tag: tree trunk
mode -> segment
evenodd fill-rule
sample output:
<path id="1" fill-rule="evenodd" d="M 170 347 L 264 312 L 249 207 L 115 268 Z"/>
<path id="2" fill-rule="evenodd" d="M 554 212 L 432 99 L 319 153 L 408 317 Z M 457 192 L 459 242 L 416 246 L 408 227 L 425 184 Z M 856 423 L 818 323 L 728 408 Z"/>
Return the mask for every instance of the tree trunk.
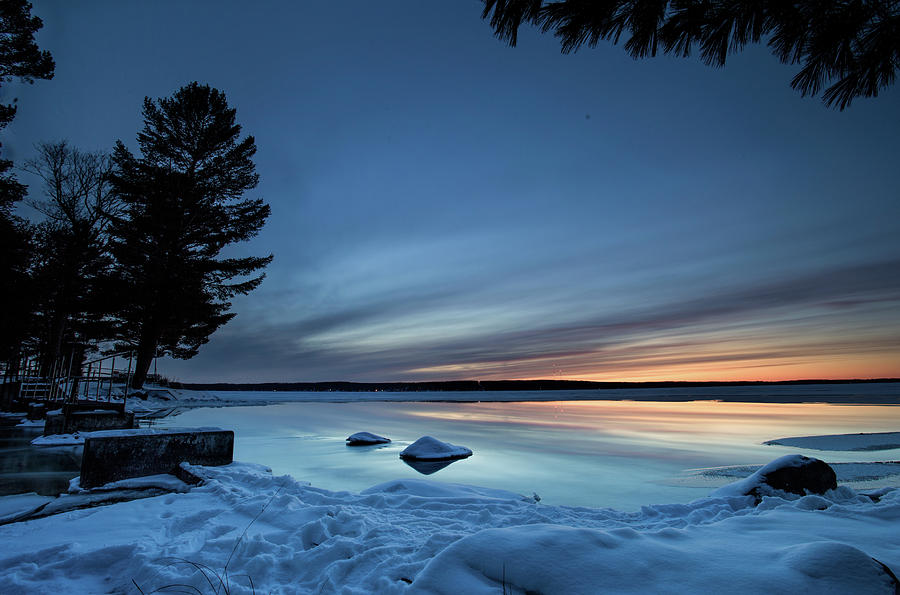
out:
<path id="1" fill-rule="evenodd" d="M 71 360 L 72 381 L 70 389 L 69 401 L 77 401 L 78 394 L 86 351 L 86 346 L 77 343 L 72 345 Z"/>
<path id="2" fill-rule="evenodd" d="M 142 388 L 147 376 L 151 364 L 156 354 L 157 342 L 157 338 L 142 338 L 137 348 L 137 355 L 134 372 L 131 381 L 131 388 L 137 390 Z"/>
<path id="3" fill-rule="evenodd" d="M 66 329 L 66 316 L 59 311 L 53 314 L 49 334 L 49 338 L 43 352 L 40 362 L 40 375 L 45 378 L 50 376 L 54 366 L 62 356 L 64 337 Z"/>

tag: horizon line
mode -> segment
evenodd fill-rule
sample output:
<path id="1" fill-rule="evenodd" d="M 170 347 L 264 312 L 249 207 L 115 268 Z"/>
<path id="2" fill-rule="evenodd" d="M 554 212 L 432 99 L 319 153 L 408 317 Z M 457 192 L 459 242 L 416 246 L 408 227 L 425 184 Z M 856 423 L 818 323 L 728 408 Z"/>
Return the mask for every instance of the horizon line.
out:
<path id="1" fill-rule="evenodd" d="M 258 386 L 285 386 L 346 385 L 366 386 L 409 385 L 484 385 L 516 384 L 529 385 L 544 383 L 559 385 L 568 384 L 591 385 L 597 388 L 606 388 L 668 386 L 676 385 L 685 387 L 698 386 L 776 385 L 797 384 L 839 384 L 900 382 L 899 377 L 876 377 L 874 378 L 807 378 L 783 380 L 662 380 L 640 381 L 602 381 L 544 378 L 526 379 L 480 380 L 475 379 L 453 380 L 397 381 L 346 381 L 342 380 L 322 381 L 272 381 L 250 382 L 192 382 L 170 381 L 169 385 L 185 388 L 189 387 Z"/>

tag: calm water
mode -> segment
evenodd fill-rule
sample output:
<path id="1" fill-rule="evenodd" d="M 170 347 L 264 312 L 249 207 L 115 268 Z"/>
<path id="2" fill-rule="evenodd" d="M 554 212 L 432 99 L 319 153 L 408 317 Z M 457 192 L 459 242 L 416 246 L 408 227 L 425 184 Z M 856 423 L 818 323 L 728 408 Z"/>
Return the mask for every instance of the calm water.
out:
<path id="1" fill-rule="evenodd" d="M 0 427 L 0 496 L 25 492 L 35 492 L 46 495 L 56 495 L 66 490 L 70 479 L 79 475 L 81 460 L 81 447 L 38 448 L 30 446 L 30 440 L 43 434 L 43 429 L 39 427 Z"/>
<path id="2" fill-rule="evenodd" d="M 690 471 L 697 468 L 764 463 L 786 453 L 801 453 L 836 462 L 900 460 L 900 450 L 861 452 L 827 452 L 761 445 L 763 441 L 782 437 L 823 434 L 900 431 L 900 406 L 870 405 L 740 403 L 708 401 L 667 402 L 582 400 L 538 402 L 310 402 L 255 406 L 194 409 L 156 422 L 159 427 L 218 426 L 236 431 L 235 460 L 268 464 L 276 474 L 288 474 L 327 489 L 358 491 L 391 479 L 412 478 L 490 486 L 529 495 L 537 492 L 545 503 L 613 507 L 630 511 L 644 504 L 686 502 L 708 494 L 713 484 Z M 57 494 L 79 473 L 81 447 L 36 448 L 29 445 L 30 439 L 41 434 L 41 428 L 0 428 L 0 495 L 28 491 Z M 468 447 L 476 454 L 425 476 L 399 459 L 399 452 L 423 434 Z M 379 447 L 346 447 L 343 439 L 356 431 L 369 431 L 391 437 L 394 443 Z"/>
<path id="3" fill-rule="evenodd" d="M 427 476 L 430 480 L 491 486 L 530 495 L 536 491 L 546 503 L 635 509 L 644 504 L 686 502 L 709 494 L 710 485 L 685 472 L 702 467 L 764 463 L 787 453 L 804 453 L 832 462 L 900 460 L 899 450 L 868 452 L 825 452 L 761 445 L 762 441 L 787 436 L 843 433 L 900 431 L 900 406 L 697 402 L 562 401 L 521 403 L 294 403 L 265 406 L 196 409 L 162 421 L 161 426 L 218 426 L 236 431 L 235 460 L 267 464 L 277 474 L 288 474 L 327 489 L 357 491 L 390 479 L 427 477 L 399 460 L 399 452 L 423 434 L 473 449 L 476 454 Z M 356 431 L 371 431 L 394 439 L 392 444 L 379 447 L 346 447 L 343 439 Z"/>

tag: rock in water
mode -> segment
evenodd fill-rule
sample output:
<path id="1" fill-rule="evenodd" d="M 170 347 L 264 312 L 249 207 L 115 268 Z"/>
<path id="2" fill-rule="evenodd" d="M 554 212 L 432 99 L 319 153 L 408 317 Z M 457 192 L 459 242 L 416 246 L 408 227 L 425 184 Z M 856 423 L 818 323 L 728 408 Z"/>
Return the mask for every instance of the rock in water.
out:
<path id="1" fill-rule="evenodd" d="M 440 441 L 430 436 L 423 436 L 400 453 L 400 457 L 406 459 L 435 461 L 457 459 L 469 457 L 473 454 L 471 450 L 465 447 L 458 446 Z"/>
<path id="2" fill-rule="evenodd" d="M 368 432 L 359 432 L 351 435 L 346 440 L 348 446 L 360 446 L 380 444 L 390 443 L 391 439 Z"/>

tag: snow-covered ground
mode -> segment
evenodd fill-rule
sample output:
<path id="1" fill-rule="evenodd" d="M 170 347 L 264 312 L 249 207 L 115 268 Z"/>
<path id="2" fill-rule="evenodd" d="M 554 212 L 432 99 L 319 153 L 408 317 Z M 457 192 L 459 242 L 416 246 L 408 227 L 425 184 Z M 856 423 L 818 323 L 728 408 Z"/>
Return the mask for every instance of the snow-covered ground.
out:
<path id="1" fill-rule="evenodd" d="M 0 593 L 137 593 L 136 584 L 145 594 L 167 585 L 192 585 L 180 592 L 214 593 L 221 578 L 233 594 L 258 593 L 559 593 L 892 593 L 887 576 L 875 559 L 896 570 L 900 567 L 900 489 L 883 489 L 877 502 L 844 486 L 820 496 L 765 497 L 758 507 L 746 496 L 709 497 L 688 504 L 648 506 L 636 512 L 552 506 L 508 492 L 421 480 L 397 480 L 358 493 L 324 491 L 250 463 L 214 468 L 190 468 L 207 482 L 188 491 L 62 513 L 50 517 L 0 526 Z"/>
<path id="2" fill-rule="evenodd" d="M 900 449 L 900 432 L 883 432 L 879 433 L 867 433 L 789 437 L 767 441 L 763 444 L 788 446 L 825 451 L 868 451 Z"/>

